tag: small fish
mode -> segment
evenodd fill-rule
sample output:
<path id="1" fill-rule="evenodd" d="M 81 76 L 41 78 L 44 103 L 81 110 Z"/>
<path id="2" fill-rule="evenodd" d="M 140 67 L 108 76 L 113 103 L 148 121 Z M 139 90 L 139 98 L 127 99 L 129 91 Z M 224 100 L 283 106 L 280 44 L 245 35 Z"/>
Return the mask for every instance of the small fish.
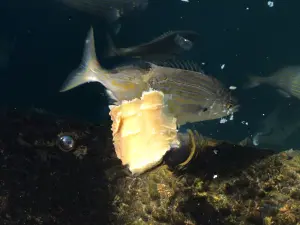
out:
<path id="1" fill-rule="evenodd" d="M 285 97 L 289 98 L 289 97 L 293 96 L 299 99 L 300 99 L 300 66 L 290 66 L 281 69 L 277 71 L 270 76 L 266 77 L 254 76 L 250 76 L 249 78 L 249 82 L 250 83 L 246 84 L 245 88 L 252 88 L 258 86 L 262 84 L 266 84 L 275 87 L 279 93 Z"/>
<path id="2" fill-rule="evenodd" d="M 248 146 L 258 146 L 261 148 L 270 148 L 278 150 L 282 150 L 288 148 L 299 148 L 300 143 L 298 138 L 292 138 L 299 136 L 300 120 L 299 121 L 300 108 L 300 104 L 297 104 L 298 100 L 294 98 L 294 101 L 284 101 L 278 104 L 270 113 L 266 113 L 266 115 L 263 120 L 259 121 L 257 129 L 251 136 L 246 139 L 252 140 L 250 144 L 248 141 Z M 293 104 L 290 103 L 293 102 Z"/>
<path id="3" fill-rule="evenodd" d="M 123 56 L 141 58 L 145 60 L 158 59 L 163 60 L 161 59 L 166 59 L 171 58 L 184 52 L 192 49 L 196 40 L 200 37 L 199 33 L 192 31 L 169 31 L 154 39 L 148 42 L 135 46 L 124 48 L 117 48 L 109 35 L 107 35 L 109 45 L 107 55 L 108 57 L 119 56 Z"/>
<path id="4" fill-rule="evenodd" d="M 228 88 L 226 88 L 216 79 L 200 72 L 179 68 L 160 66 L 146 61 L 138 60 L 134 63 L 122 65 L 110 70 L 103 68 L 99 63 L 96 57 L 93 30 L 91 27 L 85 42 L 84 54 L 82 62 L 78 69 L 71 73 L 61 88 L 61 92 L 69 90 L 85 83 L 94 82 L 99 82 L 105 87 L 108 95 L 114 105 L 118 105 L 124 100 L 130 100 L 141 97 L 144 91 L 154 90 L 161 91 L 167 96 L 167 103 L 171 112 L 176 117 L 179 126 L 189 122 L 195 122 L 215 119 L 229 115 L 237 111 L 238 107 L 237 101 L 231 94 Z"/>
<path id="5" fill-rule="evenodd" d="M 69 7 L 89 14 L 98 17 L 104 18 L 108 23 L 113 24 L 116 29 L 115 32 L 117 33 L 120 28 L 120 24 L 116 23 L 120 18 L 125 17 L 132 13 L 145 10 L 148 6 L 148 0 L 55 0 L 62 3 Z"/>
<path id="6" fill-rule="evenodd" d="M 273 129 L 270 130 L 272 131 L 264 132 L 258 132 L 255 134 L 254 135 L 252 139 L 252 142 L 254 146 L 256 146 L 260 145 L 260 141 L 261 137 L 265 136 L 269 136 L 272 135 L 273 131 Z"/>

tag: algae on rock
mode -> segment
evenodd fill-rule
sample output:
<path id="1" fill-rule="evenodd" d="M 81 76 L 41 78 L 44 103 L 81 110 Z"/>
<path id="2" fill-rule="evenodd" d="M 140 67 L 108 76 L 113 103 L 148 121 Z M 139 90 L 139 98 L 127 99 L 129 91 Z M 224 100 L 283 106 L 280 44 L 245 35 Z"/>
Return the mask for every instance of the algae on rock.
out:
<path id="1" fill-rule="evenodd" d="M 149 172 L 137 177 L 128 176 L 123 178 L 119 178 L 115 181 L 112 196 L 116 196 L 113 203 L 115 209 L 112 219 L 116 225 L 123 221 L 127 224 L 212 224 L 264 224 L 293 225 L 300 222 L 300 200 L 299 196 L 300 184 L 300 152 L 291 150 L 279 153 L 269 150 L 264 150 L 249 148 L 222 142 L 214 142 L 210 139 L 210 144 L 198 149 L 198 153 L 182 172 L 175 168 L 171 169 L 167 165 L 159 167 Z"/>

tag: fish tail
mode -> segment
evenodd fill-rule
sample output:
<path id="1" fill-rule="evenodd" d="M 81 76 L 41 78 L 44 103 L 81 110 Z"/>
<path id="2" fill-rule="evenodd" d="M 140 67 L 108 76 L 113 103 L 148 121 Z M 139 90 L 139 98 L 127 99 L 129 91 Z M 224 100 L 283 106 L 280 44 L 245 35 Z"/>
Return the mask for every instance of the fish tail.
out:
<path id="1" fill-rule="evenodd" d="M 266 78 L 264 77 L 257 76 L 251 75 L 249 76 L 248 77 L 248 81 L 246 85 L 244 85 L 244 88 L 247 89 L 256 87 L 260 85 L 266 81 Z"/>
<path id="2" fill-rule="evenodd" d="M 106 54 L 109 57 L 117 56 L 118 55 L 118 51 L 116 47 L 114 41 L 113 43 L 112 37 L 108 34 L 106 35 L 108 43 L 108 46 Z"/>
<path id="3" fill-rule="evenodd" d="M 101 71 L 105 72 L 98 62 L 95 49 L 94 36 L 93 28 L 91 27 L 86 38 L 84 48 L 82 60 L 80 66 L 69 75 L 66 80 L 62 86 L 60 90 L 60 92 L 64 92 L 69 90 L 86 83 L 91 82 L 99 82 L 101 81 L 99 75 Z"/>

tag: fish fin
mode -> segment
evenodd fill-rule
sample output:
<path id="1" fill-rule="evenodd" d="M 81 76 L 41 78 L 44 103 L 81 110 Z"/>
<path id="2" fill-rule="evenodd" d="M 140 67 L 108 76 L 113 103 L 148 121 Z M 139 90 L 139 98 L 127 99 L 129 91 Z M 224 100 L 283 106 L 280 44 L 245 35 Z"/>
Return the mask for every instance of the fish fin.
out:
<path id="1" fill-rule="evenodd" d="M 152 40 L 159 40 L 164 38 L 168 36 L 169 36 L 169 35 L 174 33 L 174 31 L 170 30 L 166 32 L 165 32 Z"/>
<path id="2" fill-rule="evenodd" d="M 69 90 L 86 83 L 93 82 L 100 82 L 97 72 L 98 70 L 98 72 L 102 70 L 104 71 L 99 64 L 97 60 L 95 49 L 94 36 L 93 28 L 91 27 L 86 38 L 83 53 L 83 57 L 80 66 L 69 75 L 66 80 L 62 86 L 60 90 L 60 92 L 64 92 Z"/>
<path id="3" fill-rule="evenodd" d="M 266 78 L 264 77 L 250 75 L 249 77 L 248 75 L 248 80 L 247 84 L 245 84 L 243 88 L 246 89 L 248 89 L 256 87 L 260 85 L 265 82 Z"/>
<path id="4" fill-rule="evenodd" d="M 280 89 L 277 89 L 277 92 L 284 97 L 289 98 L 291 98 L 291 95 L 288 93 Z"/>
<path id="5" fill-rule="evenodd" d="M 105 36 L 107 37 L 108 45 L 107 49 L 106 56 L 109 57 L 117 56 L 118 54 L 117 48 L 116 47 L 113 41 L 111 36 L 108 34 Z"/>
<path id="6" fill-rule="evenodd" d="M 181 34 L 190 34 L 192 33 L 200 37 L 200 34 L 194 31 L 182 30 L 173 31 L 175 30 L 170 30 L 166 32 L 165 32 L 157 37 L 156 36 L 153 40 L 155 41 L 166 38 L 167 37 L 172 35 L 176 35 L 176 37 L 179 36 L 184 38 L 184 35 Z"/>
<path id="7" fill-rule="evenodd" d="M 154 65 L 169 67 L 179 69 L 192 71 L 197 72 L 204 73 L 204 72 L 199 64 L 191 60 L 184 60 L 172 59 L 168 59 L 170 60 L 160 61 L 151 61 L 151 63 L 156 64 Z"/>
<path id="8" fill-rule="evenodd" d="M 106 93 L 108 97 L 108 101 L 109 105 L 116 105 L 118 102 L 117 98 L 114 96 L 113 92 L 108 89 L 106 89 Z"/>

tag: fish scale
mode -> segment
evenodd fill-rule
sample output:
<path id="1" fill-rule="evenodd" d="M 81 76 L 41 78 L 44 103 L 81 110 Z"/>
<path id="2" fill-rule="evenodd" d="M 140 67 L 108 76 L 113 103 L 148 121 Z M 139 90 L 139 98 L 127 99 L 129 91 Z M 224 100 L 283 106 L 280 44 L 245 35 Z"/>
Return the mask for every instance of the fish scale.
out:
<path id="1" fill-rule="evenodd" d="M 171 70 L 172 72 L 173 73 L 168 76 L 160 72 L 157 73 L 160 74 L 156 77 L 154 82 L 153 80 L 151 85 L 155 88 L 161 85 L 162 81 L 167 82 L 168 82 L 168 86 L 177 85 L 177 89 L 181 91 L 184 87 L 186 92 L 192 92 L 190 91 L 194 89 L 194 93 L 201 92 L 201 91 L 209 95 L 216 93 L 217 93 L 217 91 L 224 87 L 221 87 L 223 86 L 217 84 L 215 80 L 208 76 L 190 71 L 180 71 L 182 70 L 177 71 Z"/>
<path id="2" fill-rule="evenodd" d="M 153 63 L 141 60 L 133 61 L 125 65 L 115 67 L 113 70 L 104 69 L 97 60 L 96 56 L 93 30 L 92 27 L 88 34 L 85 44 L 83 59 L 79 68 L 69 75 L 61 88 L 61 92 L 69 90 L 83 84 L 90 82 L 99 82 L 104 86 L 113 104 L 118 105 L 125 100 L 130 100 L 141 97 L 144 92 L 150 89 L 161 91 L 168 96 L 168 105 L 170 110 L 177 119 L 178 126 L 191 122 L 196 122 L 216 119 L 227 116 L 231 113 L 238 111 L 238 105 L 237 101 L 231 94 L 229 90 L 225 90 L 220 82 L 216 79 L 199 72 L 191 71 L 184 69 L 160 66 Z M 181 67 L 185 64 L 182 61 Z"/>

